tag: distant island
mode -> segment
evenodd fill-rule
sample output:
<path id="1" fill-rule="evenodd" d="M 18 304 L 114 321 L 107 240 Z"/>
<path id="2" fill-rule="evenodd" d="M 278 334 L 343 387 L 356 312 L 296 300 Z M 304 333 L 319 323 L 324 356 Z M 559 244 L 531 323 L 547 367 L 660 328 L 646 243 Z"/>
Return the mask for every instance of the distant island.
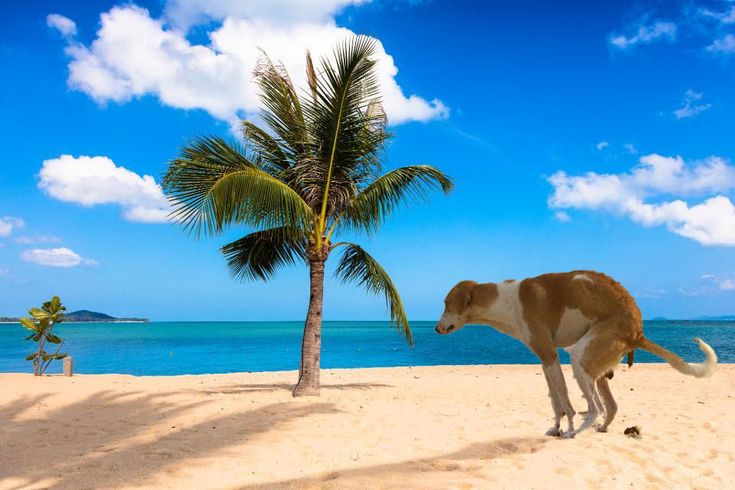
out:
<path id="1" fill-rule="evenodd" d="M 729 321 L 727 322 L 735 321 L 735 315 L 723 315 L 721 316 L 700 316 L 692 318 L 686 319 L 674 319 L 663 317 L 655 317 L 645 320 L 648 321 L 656 322 L 679 321 Z"/>
<path id="2" fill-rule="evenodd" d="M 122 317 L 120 318 L 111 316 L 104 313 L 96 312 L 88 310 L 79 310 L 64 315 L 64 322 L 93 322 L 97 323 L 134 322 L 149 322 L 149 319 L 145 318 L 128 318 Z M 19 322 L 19 317 L 0 317 L 0 323 L 15 323 Z"/>

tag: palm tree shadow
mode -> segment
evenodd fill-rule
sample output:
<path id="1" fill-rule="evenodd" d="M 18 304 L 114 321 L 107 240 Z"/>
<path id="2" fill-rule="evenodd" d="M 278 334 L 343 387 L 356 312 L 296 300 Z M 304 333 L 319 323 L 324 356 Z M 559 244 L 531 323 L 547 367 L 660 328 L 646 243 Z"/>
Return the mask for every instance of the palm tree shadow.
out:
<path id="1" fill-rule="evenodd" d="M 241 487 L 242 489 L 325 488 L 420 488 L 429 486 L 436 487 L 457 487 L 457 473 L 446 473 L 457 471 L 464 477 L 472 477 L 473 471 L 483 464 L 477 461 L 486 461 L 518 454 L 537 452 L 549 439 L 545 438 L 507 438 L 485 443 L 473 443 L 453 452 L 434 457 L 342 470 L 333 471 L 310 477 Z M 483 478 L 477 475 L 478 481 Z"/>
<path id="2" fill-rule="evenodd" d="M 191 414 L 208 401 L 183 404 L 166 400 L 177 392 L 163 392 L 148 394 L 137 392 L 120 393 L 100 392 L 69 405 L 42 412 L 42 418 L 38 418 L 38 404 L 43 404 L 44 396 L 22 397 L 0 408 L 0 420 L 4 421 L 0 431 L 0 488 L 16 489 L 37 486 L 59 488 L 104 488 L 139 485 L 149 481 L 157 474 L 170 471 L 183 460 L 192 462 L 212 455 L 293 420 L 314 415 L 338 412 L 332 403 L 303 404 L 283 402 L 266 405 L 251 410 L 226 413 L 190 424 L 170 425 L 164 420 Z"/>
<path id="3" fill-rule="evenodd" d="M 189 391 L 194 391 L 211 395 L 228 394 L 240 394 L 254 392 L 261 392 L 284 391 L 292 392 L 294 388 L 294 384 L 282 383 L 254 383 L 250 384 L 236 384 L 208 390 L 186 390 Z M 392 388 L 392 385 L 377 383 L 340 383 L 336 384 L 322 384 L 320 389 L 324 391 L 337 390 L 369 390 L 375 388 Z"/>

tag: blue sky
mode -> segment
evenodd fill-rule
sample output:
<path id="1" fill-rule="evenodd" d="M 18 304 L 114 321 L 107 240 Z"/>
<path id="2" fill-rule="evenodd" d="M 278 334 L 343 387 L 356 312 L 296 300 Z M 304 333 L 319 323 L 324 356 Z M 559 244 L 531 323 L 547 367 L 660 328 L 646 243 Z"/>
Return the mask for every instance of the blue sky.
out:
<path id="1" fill-rule="evenodd" d="M 259 45 L 283 60 L 297 78 L 307 45 L 318 52 L 349 31 L 374 36 L 382 42 L 380 66 L 395 137 L 387 151 L 387 168 L 421 162 L 435 165 L 454 177 L 457 189 L 448 197 L 436 195 L 428 205 L 407 208 L 364 246 L 392 273 L 412 319 L 436 319 L 446 292 L 457 280 L 495 281 L 587 267 L 611 274 L 631 290 L 646 316 L 686 317 L 735 313 L 735 137 L 735 2 L 492 2 L 319 0 L 307 10 L 294 0 L 260 2 L 172 0 L 153 2 L 82 2 L 38 1 L 3 5 L 0 20 L 0 141 L 0 314 L 16 314 L 56 293 L 73 309 L 87 308 L 119 315 L 142 315 L 158 320 L 276 320 L 304 318 L 308 296 L 305 267 L 284 270 L 268 283 L 235 283 L 229 276 L 217 247 L 247 231 L 236 228 L 219 237 L 196 241 L 159 218 L 164 210 L 156 183 L 171 158 L 197 134 L 232 136 L 233 123 L 258 111 L 250 74 Z M 385 319 L 383 301 L 329 280 L 325 300 L 326 319 Z"/>

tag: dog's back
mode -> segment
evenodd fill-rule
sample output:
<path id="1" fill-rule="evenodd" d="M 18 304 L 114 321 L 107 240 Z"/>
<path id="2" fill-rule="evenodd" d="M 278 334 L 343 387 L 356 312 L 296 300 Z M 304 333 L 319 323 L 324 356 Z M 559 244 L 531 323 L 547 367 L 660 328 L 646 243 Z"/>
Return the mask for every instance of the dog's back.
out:
<path id="1" fill-rule="evenodd" d="M 625 320 L 618 324 L 627 329 L 626 336 L 637 338 L 642 335 L 642 319 L 640 311 L 630 293 L 619 283 L 607 275 L 594 271 L 579 270 L 563 273 L 550 273 L 523 280 L 519 287 L 519 298 L 523 306 L 524 317 L 530 328 L 546 328 L 550 330 L 552 337 L 557 337 L 557 333 L 564 323 L 573 321 L 590 324 L 612 317 L 619 317 Z"/>

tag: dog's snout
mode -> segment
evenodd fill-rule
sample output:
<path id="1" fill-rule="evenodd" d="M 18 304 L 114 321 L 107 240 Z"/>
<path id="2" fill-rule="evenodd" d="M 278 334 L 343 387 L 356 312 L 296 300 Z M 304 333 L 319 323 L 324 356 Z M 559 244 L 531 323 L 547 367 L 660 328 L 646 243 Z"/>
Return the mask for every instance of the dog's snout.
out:
<path id="1" fill-rule="evenodd" d="M 450 333 L 455 329 L 455 325 L 453 324 L 443 328 L 438 323 L 435 328 L 435 331 L 440 334 L 446 334 Z"/>

